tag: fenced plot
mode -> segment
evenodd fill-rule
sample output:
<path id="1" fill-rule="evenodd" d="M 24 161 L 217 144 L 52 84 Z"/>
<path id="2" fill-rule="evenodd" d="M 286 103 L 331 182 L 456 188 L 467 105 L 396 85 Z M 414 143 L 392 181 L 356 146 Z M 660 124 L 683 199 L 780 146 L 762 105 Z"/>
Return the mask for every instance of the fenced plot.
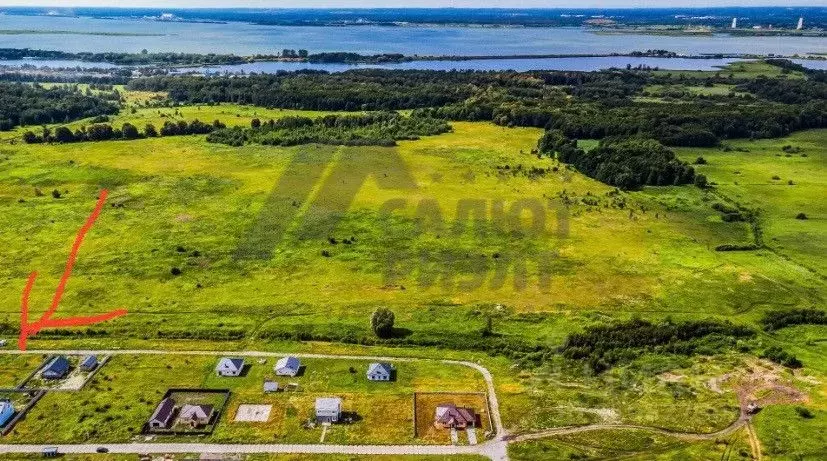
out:
<path id="1" fill-rule="evenodd" d="M 209 435 L 214 431 L 228 402 L 231 392 L 227 389 L 205 389 L 192 388 L 188 389 L 169 389 L 164 395 L 162 399 L 172 399 L 175 405 L 174 416 L 174 422 L 167 428 L 151 428 L 148 420 L 141 431 L 146 434 L 193 435 Z M 180 412 L 185 405 L 207 406 L 211 411 L 208 421 L 192 425 L 190 420 L 182 420 Z"/>
<path id="2" fill-rule="evenodd" d="M 448 429 L 435 427 L 435 413 L 437 406 L 449 404 L 470 409 L 474 411 L 476 418 L 473 428 L 474 431 L 480 431 L 475 435 L 479 436 L 490 430 L 491 426 L 489 421 L 487 399 L 485 393 L 470 392 L 466 393 L 440 392 L 416 392 L 414 396 L 415 422 L 415 437 L 432 443 L 457 443 L 452 441 L 452 431 Z M 470 442 L 464 439 L 465 430 L 457 436 L 460 443 Z"/>

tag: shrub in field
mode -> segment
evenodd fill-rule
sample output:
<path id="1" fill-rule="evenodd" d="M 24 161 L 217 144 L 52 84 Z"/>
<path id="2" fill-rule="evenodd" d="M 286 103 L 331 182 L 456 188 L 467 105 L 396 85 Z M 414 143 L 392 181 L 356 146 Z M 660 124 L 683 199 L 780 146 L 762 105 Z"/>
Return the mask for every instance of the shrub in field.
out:
<path id="1" fill-rule="evenodd" d="M 371 328 L 378 337 L 383 338 L 388 338 L 392 336 L 395 319 L 393 312 L 386 308 L 379 308 L 371 315 Z"/>

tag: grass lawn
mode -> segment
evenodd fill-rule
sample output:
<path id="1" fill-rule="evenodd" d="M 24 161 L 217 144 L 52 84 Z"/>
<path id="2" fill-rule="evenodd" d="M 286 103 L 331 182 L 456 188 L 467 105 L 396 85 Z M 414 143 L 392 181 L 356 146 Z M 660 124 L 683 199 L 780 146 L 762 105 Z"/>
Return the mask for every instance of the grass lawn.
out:
<path id="1" fill-rule="evenodd" d="M 803 73 L 795 71 L 786 73 L 779 67 L 771 65 L 759 60 L 754 61 L 745 61 L 737 62 L 727 65 L 716 71 L 682 71 L 662 70 L 654 71 L 655 74 L 668 75 L 678 78 L 682 75 L 686 77 L 701 77 L 719 74 L 725 76 L 732 75 L 736 78 L 752 79 L 761 76 L 772 78 L 785 75 L 789 78 L 804 78 Z"/>
<path id="2" fill-rule="evenodd" d="M 19 385 L 33 372 L 43 363 L 44 357 L 33 355 L 0 355 L 0 388 L 15 388 Z"/>
<path id="3" fill-rule="evenodd" d="M 678 154 L 687 161 L 693 161 L 700 156 L 709 163 L 695 166 L 697 171 L 708 176 L 709 180 L 717 184 L 716 189 L 723 196 L 746 207 L 759 209 L 765 244 L 770 248 L 802 266 L 823 276 L 827 271 L 827 262 L 823 256 L 827 251 L 827 229 L 824 224 L 827 214 L 827 204 L 818 198 L 827 195 L 827 130 L 814 130 L 794 134 L 786 138 L 752 141 L 740 140 L 727 142 L 735 150 L 728 152 L 716 149 L 677 149 Z M 796 219 L 799 213 L 804 213 L 808 219 Z M 789 153 L 783 150 L 784 146 L 791 146 Z"/>

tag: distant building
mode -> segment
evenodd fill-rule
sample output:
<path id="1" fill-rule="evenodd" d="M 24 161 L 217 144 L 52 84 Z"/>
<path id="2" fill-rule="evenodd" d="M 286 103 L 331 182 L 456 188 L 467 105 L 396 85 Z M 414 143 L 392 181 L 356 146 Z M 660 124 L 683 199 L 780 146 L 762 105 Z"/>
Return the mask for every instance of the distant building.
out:
<path id="1" fill-rule="evenodd" d="M 98 364 L 98 358 L 94 355 L 88 355 L 82 359 L 79 366 L 81 370 L 86 371 L 92 371 L 96 368 Z"/>
<path id="2" fill-rule="evenodd" d="M 62 379 L 68 374 L 70 366 L 68 359 L 63 356 L 58 356 L 53 359 L 46 367 L 41 374 L 44 379 Z"/>
<path id="3" fill-rule="evenodd" d="M 804 21 L 803 17 L 800 17 L 797 25 L 796 30 L 802 30 L 804 27 Z"/>
<path id="4" fill-rule="evenodd" d="M 476 417 L 474 411 L 469 408 L 456 407 L 454 404 L 443 404 L 436 407 L 434 425 L 439 428 L 452 429 L 452 428 L 463 429 L 474 426 L 476 422 Z"/>
<path id="5" fill-rule="evenodd" d="M 193 405 L 187 404 L 182 407 L 178 417 L 178 421 L 188 424 L 193 428 L 208 425 L 212 418 L 214 411 L 212 405 Z"/>
<path id="6" fill-rule="evenodd" d="M 733 29 L 737 29 L 738 18 L 736 17 L 732 19 L 731 28 Z"/>
<path id="7" fill-rule="evenodd" d="M 153 429 L 168 429 L 171 425 L 176 407 L 176 404 L 174 400 L 170 398 L 166 398 L 159 403 L 149 421 L 149 427 Z"/>
<path id="8" fill-rule="evenodd" d="M 393 369 L 392 365 L 387 363 L 380 363 L 371 363 L 368 367 L 366 375 L 368 380 L 373 381 L 389 381 L 392 379 Z"/>
<path id="9" fill-rule="evenodd" d="M 14 414 L 14 408 L 12 404 L 7 400 L 3 400 L 5 401 L 0 401 L 0 427 L 5 426 L 12 418 Z"/>
<path id="10" fill-rule="evenodd" d="M 317 398 L 315 404 L 315 409 L 316 421 L 319 423 L 334 423 L 338 422 L 341 416 L 342 408 L 342 402 L 341 398 L 335 397 L 330 398 Z"/>
<path id="11" fill-rule="evenodd" d="M 220 359 L 220 360 L 215 369 L 217 376 L 232 377 L 240 376 L 244 367 L 244 358 L 225 358 Z"/>
<path id="12" fill-rule="evenodd" d="M 296 376 L 299 371 L 301 366 L 298 358 L 292 356 L 288 356 L 281 359 L 277 361 L 274 367 L 274 371 L 277 375 L 282 376 Z"/>
<path id="13" fill-rule="evenodd" d="M 278 382 L 270 380 L 265 380 L 263 386 L 263 392 L 266 393 L 273 393 L 278 392 L 279 388 L 279 386 Z"/>

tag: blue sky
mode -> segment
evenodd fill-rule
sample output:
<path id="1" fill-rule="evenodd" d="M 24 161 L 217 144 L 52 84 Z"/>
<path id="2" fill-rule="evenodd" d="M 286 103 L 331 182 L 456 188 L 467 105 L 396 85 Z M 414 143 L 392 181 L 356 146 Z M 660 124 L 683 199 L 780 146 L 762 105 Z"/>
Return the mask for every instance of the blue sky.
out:
<path id="1" fill-rule="evenodd" d="M 108 0 L 0 0 L 0 6 L 59 6 L 63 7 L 82 6 L 119 6 L 138 7 L 267 7 L 274 8 L 283 7 L 287 8 L 306 7 L 518 7 L 648 7 L 683 7 L 748 6 L 827 6 L 827 0 L 405 0 L 401 1 L 395 0 L 133 0 L 122 2 Z"/>

